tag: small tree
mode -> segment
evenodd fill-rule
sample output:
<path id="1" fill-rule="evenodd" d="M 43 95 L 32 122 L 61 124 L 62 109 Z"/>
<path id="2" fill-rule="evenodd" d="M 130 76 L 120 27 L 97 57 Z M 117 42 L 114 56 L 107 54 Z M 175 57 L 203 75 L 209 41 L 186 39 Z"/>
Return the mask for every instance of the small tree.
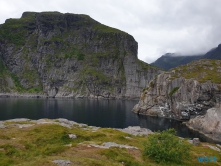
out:
<path id="1" fill-rule="evenodd" d="M 156 162 L 161 163 L 182 163 L 185 158 L 189 157 L 190 148 L 190 144 L 186 142 L 187 141 L 181 139 L 176 136 L 176 132 L 175 129 L 168 129 L 168 130 L 160 132 L 155 132 L 157 133 L 148 136 L 148 142 L 145 143 L 144 147 L 144 155 L 146 155 L 155 160 Z"/>

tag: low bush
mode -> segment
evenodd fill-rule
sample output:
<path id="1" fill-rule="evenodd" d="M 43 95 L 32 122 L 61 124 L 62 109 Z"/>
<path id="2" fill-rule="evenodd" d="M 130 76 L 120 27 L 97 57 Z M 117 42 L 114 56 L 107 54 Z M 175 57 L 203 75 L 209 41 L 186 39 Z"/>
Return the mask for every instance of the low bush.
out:
<path id="1" fill-rule="evenodd" d="M 160 132 L 155 132 L 157 133 L 148 136 L 148 140 L 145 144 L 144 147 L 144 156 L 147 156 L 159 163 L 182 163 L 184 160 L 185 159 L 189 157 L 190 151 L 190 144 L 189 144 L 184 140 L 181 139 L 176 136 L 176 131 L 173 129 L 168 129 L 168 130 Z"/>

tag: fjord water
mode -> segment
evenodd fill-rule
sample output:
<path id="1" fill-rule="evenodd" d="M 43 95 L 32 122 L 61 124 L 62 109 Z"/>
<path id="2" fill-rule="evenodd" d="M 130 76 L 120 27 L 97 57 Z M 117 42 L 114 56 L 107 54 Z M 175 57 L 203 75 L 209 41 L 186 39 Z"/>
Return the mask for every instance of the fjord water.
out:
<path id="1" fill-rule="evenodd" d="M 101 127 L 124 128 L 130 126 L 140 126 L 149 129 L 153 131 L 164 130 L 170 128 L 175 128 L 178 132 L 178 136 L 190 138 L 199 137 L 201 141 L 205 141 L 212 142 L 199 134 L 190 130 L 184 125 L 179 121 L 168 119 L 156 117 L 136 115 L 131 111 L 135 104 L 137 104 L 137 101 L 117 100 L 102 100 L 80 99 L 35 99 L 13 98 L 0 98 L 0 120 L 5 120 L 17 118 L 26 118 L 33 119 L 50 118 L 48 119 L 64 118 L 75 121 L 79 123 L 83 123 L 88 125 Z"/>

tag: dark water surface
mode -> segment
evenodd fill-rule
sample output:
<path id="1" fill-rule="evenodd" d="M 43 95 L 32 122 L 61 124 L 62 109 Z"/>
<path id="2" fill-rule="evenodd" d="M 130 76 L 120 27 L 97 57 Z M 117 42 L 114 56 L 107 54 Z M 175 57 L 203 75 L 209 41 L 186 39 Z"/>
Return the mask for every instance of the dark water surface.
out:
<path id="1" fill-rule="evenodd" d="M 212 142 L 211 140 L 207 139 L 198 133 L 188 129 L 187 127 L 180 122 L 175 120 L 163 118 L 147 116 L 139 116 L 131 112 L 132 109 L 137 102 L 138 101 L 112 100 L 102 100 L 80 99 L 34 99 L 12 98 L 0 98 L 0 120 L 4 120 L 18 118 L 26 118 L 33 119 L 50 118 L 48 119 L 64 118 L 78 122 L 94 126 L 104 127 L 119 128 L 124 128 L 130 126 L 140 126 L 149 129 L 153 131 L 164 130 L 170 128 L 175 128 L 178 132 L 178 136 L 190 138 L 198 137 L 201 141 L 205 141 Z"/>

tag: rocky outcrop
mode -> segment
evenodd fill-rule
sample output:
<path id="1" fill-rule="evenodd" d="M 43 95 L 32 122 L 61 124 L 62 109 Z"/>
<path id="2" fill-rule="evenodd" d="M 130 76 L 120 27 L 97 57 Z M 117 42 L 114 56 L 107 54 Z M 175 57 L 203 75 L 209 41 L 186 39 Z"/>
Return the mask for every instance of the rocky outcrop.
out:
<path id="1" fill-rule="evenodd" d="M 137 147 L 126 145 L 118 144 L 114 142 L 105 142 L 101 145 L 91 144 L 88 146 L 92 146 L 98 148 L 108 149 L 112 147 L 122 148 L 131 149 L 139 149 Z"/>
<path id="2" fill-rule="evenodd" d="M 50 97 L 82 97 L 105 98 L 125 98 L 138 99 L 143 88 L 161 71 L 137 59 L 137 43 L 131 35 L 121 31 L 104 25 L 94 20 L 86 15 L 69 14 L 69 13 L 64 14 L 57 12 L 44 12 L 40 13 L 30 12 L 25 12 L 20 19 L 7 19 L 4 24 L 0 25 L 0 92 L 5 93 L 7 92 L 11 94 L 17 92 L 22 93 L 33 93 L 43 95 Z"/>
<path id="3" fill-rule="evenodd" d="M 153 133 L 150 129 L 142 128 L 139 126 L 129 126 L 129 127 L 122 129 L 118 129 L 119 131 L 134 135 L 135 136 L 148 136 L 149 134 L 153 134 Z"/>
<path id="4" fill-rule="evenodd" d="M 221 108 L 219 105 L 219 107 L 208 109 L 205 115 L 201 116 L 198 116 L 192 119 L 188 122 L 186 124 L 188 127 L 192 129 L 200 132 L 210 138 L 214 140 L 220 141 L 221 139 Z"/>
<path id="5" fill-rule="evenodd" d="M 204 115 L 208 109 L 213 107 L 217 105 L 220 101 L 221 97 L 221 76 L 221 72 L 220 67 L 221 61 L 217 60 L 199 60 L 183 66 L 174 69 L 168 72 L 163 73 L 157 76 L 156 79 L 152 80 L 147 88 L 142 92 L 139 103 L 133 108 L 134 113 L 166 117 L 173 118 L 181 120 L 187 120 L 198 115 Z"/>

